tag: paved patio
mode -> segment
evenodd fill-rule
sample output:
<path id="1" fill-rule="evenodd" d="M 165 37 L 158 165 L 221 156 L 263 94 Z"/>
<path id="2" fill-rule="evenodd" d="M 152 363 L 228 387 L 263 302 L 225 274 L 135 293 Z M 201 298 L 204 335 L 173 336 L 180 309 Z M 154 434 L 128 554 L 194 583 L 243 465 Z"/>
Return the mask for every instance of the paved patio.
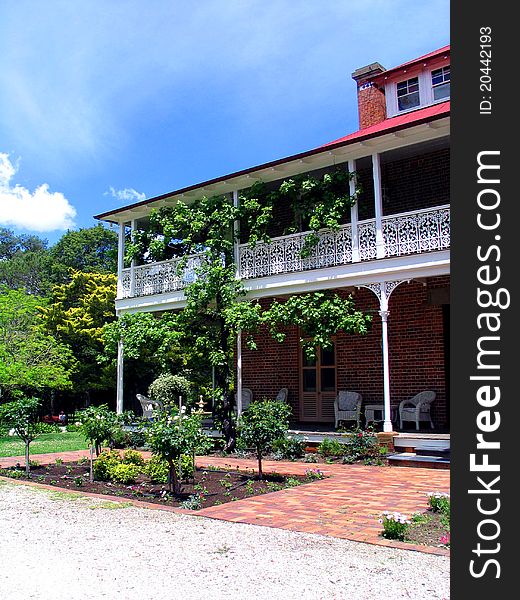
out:
<path id="1" fill-rule="evenodd" d="M 408 515 L 426 510 L 427 506 L 426 494 L 430 491 L 448 492 L 450 485 L 450 471 L 403 467 L 382 467 L 355 465 L 332 465 L 292 462 L 264 461 L 264 471 L 285 474 L 303 475 L 307 469 L 320 469 L 328 478 L 294 488 L 211 507 L 197 511 L 197 515 L 228 521 L 252 524 L 323 535 L 386 546 L 444 555 L 449 554 L 448 550 L 404 543 L 380 538 L 381 526 L 377 519 L 384 510 L 398 511 Z M 197 457 L 197 465 L 248 470 L 256 468 L 256 461 L 249 460 L 211 457 Z M 42 464 L 53 463 L 59 456 L 65 463 L 88 455 L 88 450 L 35 456 L 30 457 Z M 5 467 L 25 462 L 23 457 L 0 458 L 0 466 Z M 179 512 L 193 512 L 172 509 Z"/>

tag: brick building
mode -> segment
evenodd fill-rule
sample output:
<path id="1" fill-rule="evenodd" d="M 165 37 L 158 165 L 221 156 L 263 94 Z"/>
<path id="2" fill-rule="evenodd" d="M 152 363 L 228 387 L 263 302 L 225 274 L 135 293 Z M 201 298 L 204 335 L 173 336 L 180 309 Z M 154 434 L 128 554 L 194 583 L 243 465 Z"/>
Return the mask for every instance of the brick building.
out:
<path id="1" fill-rule="evenodd" d="M 360 392 L 365 405 L 379 405 L 385 432 L 399 428 L 398 404 L 424 390 L 435 391 L 431 414 L 436 431 L 449 432 L 449 343 L 450 201 L 449 196 L 450 50 L 448 46 L 386 71 L 378 62 L 354 71 L 358 100 L 359 130 L 315 149 L 198 184 L 105 213 L 96 218 L 118 223 L 120 232 L 117 313 L 183 309 L 182 279 L 176 274 L 175 260 L 124 267 L 123 259 L 125 232 L 145 221 L 153 208 L 206 195 L 228 194 L 237 202 L 239 192 L 258 179 L 275 186 L 296 173 L 322 173 L 339 166 L 354 172 L 363 192 L 337 232 L 320 231 L 320 243 L 309 258 L 302 259 L 300 251 L 306 232 L 284 235 L 293 216 L 287 206 L 275 206 L 271 242 L 249 247 L 245 226 L 236 245 L 239 273 L 250 297 L 265 303 L 297 293 L 327 289 L 354 296 L 356 308 L 374 314 L 372 329 L 366 336 L 337 334 L 333 351 L 319 352 L 316 361 L 306 360 L 300 347 L 300 331 L 288 327 L 286 340 L 282 345 L 263 334 L 257 335 L 258 350 L 250 351 L 238 344 L 238 389 L 249 388 L 255 398 L 274 397 L 281 388 L 287 388 L 295 422 L 334 425 L 334 400 L 341 389 Z M 122 367 L 119 371 L 118 408 L 122 407 Z"/>

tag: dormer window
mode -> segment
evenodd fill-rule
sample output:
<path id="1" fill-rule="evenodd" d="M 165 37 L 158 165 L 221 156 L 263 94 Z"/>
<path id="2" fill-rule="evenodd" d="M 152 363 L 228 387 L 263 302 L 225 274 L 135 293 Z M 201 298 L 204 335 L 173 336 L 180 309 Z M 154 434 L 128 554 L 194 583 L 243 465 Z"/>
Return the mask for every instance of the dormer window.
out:
<path id="1" fill-rule="evenodd" d="M 419 82 L 417 77 L 415 77 L 405 81 L 397 83 L 397 91 L 398 111 L 404 111 L 420 106 L 419 88 Z"/>
<path id="2" fill-rule="evenodd" d="M 439 69 L 433 70 L 431 73 L 433 96 L 434 101 L 439 100 L 450 97 L 450 66 L 446 66 Z"/>

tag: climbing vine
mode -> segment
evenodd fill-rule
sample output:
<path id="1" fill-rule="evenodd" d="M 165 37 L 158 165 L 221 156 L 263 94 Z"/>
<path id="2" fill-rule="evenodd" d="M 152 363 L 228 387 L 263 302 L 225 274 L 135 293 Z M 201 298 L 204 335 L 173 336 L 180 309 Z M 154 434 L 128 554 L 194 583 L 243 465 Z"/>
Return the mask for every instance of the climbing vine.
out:
<path id="1" fill-rule="evenodd" d="M 301 342 L 308 353 L 312 354 L 318 345 L 327 348 L 333 335 L 340 331 L 363 334 L 369 327 L 370 317 L 356 310 L 352 298 L 344 299 L 330 291 L 295 295 L 284 301 L 274 300 L 267 309 L 255 300 L 247 300 L 244 286 L 237 277 L 234 250 L 238 235 L 234 225 L 239 220 L 247 229 L 250 243 L 269 242 L 269 227 L 273 218 L 273 208 L 277 202 L 289 202 L 294 212 L 294 229 L 300 229 L 308 224 L 311 230 L 304 244 L 304 252 L 310 252 L 317 242 L 317 233 L 321 228 L 338 229 L 347 209 L 357 200 L 349 194 L 350 174 L 344 170 L 338 169 L 319 178 L 308 176 L 298 176 L 285 180 L 277 190 L 269 190 L 265 184 L 258 182 L 241 195 L 239 206 L 235 206 L 230 197 L 224 195 L 200 198 L 189 204 L 181 202 L 152 211 L 148 225 L 135 233 L 127 246 L 126 260 L 158 261 L 179 256 L 178 274 L 185 272 L 189 257 L 197 256 L 191 279 L 184 287 L 186 303 L 176 319 L 177 340 L 195 356 L 204 356 L 215 370 L 215 395 L 214 416 L 225 437 L 229 451 L 236 443 L 234 362 L 236 337 L 239 331 L 244 332 L 250 347 L 255 348 L 254 336 L 263 326 L 280 343 L 285 339 L 284 326 L 296 324 L 305 334 Z"/>

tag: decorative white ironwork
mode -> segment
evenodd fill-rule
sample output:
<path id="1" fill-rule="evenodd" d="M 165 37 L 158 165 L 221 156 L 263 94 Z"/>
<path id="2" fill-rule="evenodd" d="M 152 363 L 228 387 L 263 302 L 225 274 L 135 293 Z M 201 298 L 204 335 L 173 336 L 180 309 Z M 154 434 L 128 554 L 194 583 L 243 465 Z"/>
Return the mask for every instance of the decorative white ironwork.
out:
<path id="1" fill-rule="evenodd" d="M 352 263 L 352 235 L 351 224 L 346 224 L 337 231 L 324 230 L 318 233 L 319 242 L 308 257 L 302 258 L 301 254 L 308 232 L 273 238 L 270 243 L 259 243 L 252 247 L 247 244 L 240 245 L 238 253 L 239 277 L 246 279 L 332 267 Z M 450 213 L 449 204 L 439 207 L 383 217 L 382 222 L 385 256 L 388 257 L 448 249 L 450 245 Z M 144 296 L 181 290 L 196 277 L 196 269 L 200 264 L 201 256 L 194 256 L 189 258 L 185 268 L 179 273 L 179 258 L 134 268 L 134 289 L 132 294 L 131 281 L 131 269 L 123 269 L 121 278 L 122 298 Z M 374 219 L 358 222 L 359 257 L 363 261 L 376 259 L 376 224 Z"/>
<path id="2" fill-rule="evenodd" d="M 449 205 L 437 208 L 400 214 L 382 218 L 383 236 L 386 256 L 397 256 L 446 249 L 450 247 L 450 214 Z"/>
<path id="3" fill-rule="evenodd" d="M 186 264 L 182 270 L 180 268 L 181 259 L 175 259 L 134 267 L 135 288 L 133 296 L 137 297 L 165 293 L 181 290 L 188 284 L 195 280 L 197 276 L 196 269 L 201 265 L 201 256 L 192 256 L 187 259 Z M 122 297 L 125 298 L 131 297 L 131 269 L 127 268 L 122 270 Z"/>
<path id="4" fill-rule="evenodd" d="M 308 258 L 301 258 L 301 252 L 305 238 L 310 232 L 275 238 L 269 243 L 259 243 L 253 247 L 243 243 L 239 249 L 240 278 L 247 279 L 262 277 L 284 273 L 297 272 L 352 263 L 352 237 L 350 225 L 344 225 L 337 232 L 323 231 L 318 234 L 319 243 Z M 382 221 L 385 256 L 388 257 L 446 249 L 450 247 L 450 214 L 449 205 L 439 207 L 384 217 Z M 359 255 L 361 260 L 372 260 L 376 258 L 376 224 L 374 219 L 358 222 Z"/>
<path id="5" fill-rule="evenodd" d="M 239 254 L 240 276 L 245 279 L 285 273 L 296 272 L 335 266 L 352 262 L 352 248 L 351 229 L 350 225 L 344 225 L 337 231 L 325 231 L 318 233 L 319 241 L 317 246 L 313 248 L 309 256 L 304 258 L 301 255 L 305 240 L 309 232 L 296 234 L 272 239 L 271 243 L 259 243 L 252 247 L 247 244 L 240 245 Z"/>

